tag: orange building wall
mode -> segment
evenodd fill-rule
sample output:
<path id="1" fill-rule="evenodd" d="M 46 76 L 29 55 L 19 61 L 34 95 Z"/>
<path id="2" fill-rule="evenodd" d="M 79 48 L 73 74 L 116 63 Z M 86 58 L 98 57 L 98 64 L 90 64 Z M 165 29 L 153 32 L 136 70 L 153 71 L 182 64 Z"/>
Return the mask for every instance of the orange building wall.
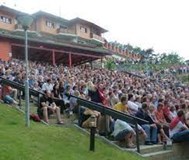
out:
<path id="1" fill-rule="evenodd" d="M 49 18 L 42 17 L 38 19 L 36 23 L 36 27 L 38 32 L 44 32 L 52 34 L 57 34 L 57 23 L 54 22 L 50 20 L 49 21 L 53 22 L 55 25 L 55 27 L 53 28 L 49 28 L 51 27 L 46 26 L 46 20 L 49 20 L 47 19 Z"/>
<path id="2" fill-rule="evenodd" d="M 87 26 L 81 24 L 77 24 L 76 27 L 76 31 L 77 35 L 83 38 L 90 39 L 90 28 Z M 81 31 L 80 26 L 82 26 L 86 28 L 87 28 L 87 33 Z"/>
<path id="3" fill-rule="evenodd" d="M 3 29 L 10 30 L 14 30 L 15 28 L 15 16 L 13 16 L 8 13 L 4 13 L 1 11 L 0 10 L 0 15 L 3 16 L 8 17 L 6 18 L 11 18 L 11 22 L 13 22 L 11 24 L 5 23 L 0 21 L 0 28 Z"/>
<path id="4" fill-rule="evenodd" d="M 36 25 L 36 31 L 39 32 L 41 31 L 42 22 L 42 18 L 39 18 L 35 21 Z"/>
<path id="5" fill-rule="evenodd" d="M 10 42 L 5 42 L 7 41 L 3 42 L 5 41 L 0 41 L 0 59 L 4 61 L 8 61 L 10 59 L 9 54 L 10 52 L 11 54 L 11 47 Z"/>

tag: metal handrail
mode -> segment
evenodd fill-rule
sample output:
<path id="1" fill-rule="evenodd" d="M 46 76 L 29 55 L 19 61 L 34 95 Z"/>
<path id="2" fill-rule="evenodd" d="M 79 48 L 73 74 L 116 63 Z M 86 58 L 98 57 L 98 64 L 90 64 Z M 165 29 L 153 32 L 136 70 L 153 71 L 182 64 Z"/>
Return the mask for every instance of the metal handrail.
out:
<path id="1" fill-rule="evenodd" d="M 137 117 L 123 113 L 124 112 L 120 112 L 105 106 L 101 104 L 100 104 L 90 101 L 71 95 L 68 96 L 76 98 L 79 105 L 84 106 L 91 109 L 98 111 L 106 115 L 108 115 L 114 118 L 122 120 L 127 122 L 134 126 L 135 126 L 136 134 L 137 151 L 139 153 L 140 153 L 139 136 L 138 126 L 138 122 L 149 123 L 149 122 L 143 119 L 141 119 Z"/>
<path id="2" fill-rule="evenodd" d="M 140 152 L 139 140 L 138 123 L 139 122 L 148 123 L 148 121 L 139 118 L 134 116 L 123 113 L 107 107 L 101 104 L 100 104 L 90 101 L 71 95 L 68 95 L 68 96 L 76 98 L 79 105 L 86 107 L 90 109 L 98 111 L 104 114 L 104 115 L 108 115 L 113 117 L 114 118 L 122 120 L 126 122 L 130 123 L 130 124 L 135 126 L 136 134 L 137 152 L 141 153 Z M 4 78 L 1 78 L 1 81 L 2 85 L 8 85 L 19 90 L 20 91 L 24 91 L 24 85 L 21 84 Z M 37 97 L 38 97 L 38 105 L 40 102 L 40 95 L 44 95 L 45 94 L 39 91 L 34 90 L 30 88 L 29 90 L 29 94 L 34 96 Z M 60 99 L 60 102 L 64 103 L 63 100 Z"/>

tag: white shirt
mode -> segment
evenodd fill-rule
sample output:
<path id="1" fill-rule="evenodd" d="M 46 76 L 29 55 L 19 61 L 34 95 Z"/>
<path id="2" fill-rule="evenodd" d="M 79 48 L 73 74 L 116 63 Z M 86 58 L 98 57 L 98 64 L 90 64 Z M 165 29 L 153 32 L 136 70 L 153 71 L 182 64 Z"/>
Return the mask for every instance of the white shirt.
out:
<path id="1" fill-rule="evenodd" d="M 126 122 L 118 119 L 115 121 L 114 128 L 114 130 L 112 134 L 114 136 L 115 136 L 122 131 L 125 130 L 133 131 L 134 132 L 133 128 Z"/>
<path id="2" fill-rule="evenodd" d="M 135 104 L 139 107 L 137 108 L 142 108 L 142 103 L 138 102 L 135 102 Z"/>
<path id="3" fill-rule="evenodd" d="M 42 86 L 42 91 L 46 91 L 51 92 L 53 90 L 53 86 L 50 82 L 50 84 L 48 83 L 44 83 Z"/>
<path id="4" fill-rule="evenodd" d="M 137 113 L 139 107 L 138 106 L 138 105 L 131 101 L 128 101 L 127 105 L 128 103 L 128 107 L 129 111 L 133 112 L 130 114 L 135 115 L 133 114 Z"/>

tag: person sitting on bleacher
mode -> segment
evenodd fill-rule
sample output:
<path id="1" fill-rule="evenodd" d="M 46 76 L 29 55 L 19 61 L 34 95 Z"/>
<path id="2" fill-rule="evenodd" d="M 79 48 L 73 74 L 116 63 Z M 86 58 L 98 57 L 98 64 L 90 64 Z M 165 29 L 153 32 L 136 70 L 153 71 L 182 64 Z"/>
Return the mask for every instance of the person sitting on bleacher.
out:
<path id="1" fill-rule="evenodd" d="M 57 119 L 57 124 L 63 124 L 63 122 L 61 118 L 60 112 L 60 108 L 56 106 L 56 105 L 53 100 L 51 96 L 51 93 L 49 91 L 45 91 L 45 95 L 40 98 L 40 105 L 38 109 L 38 114 L 40 118 L 43 118 L 46 123 L 49 123 L 49 115 L 54 114 L 52 113 L 56 113 Z"/>
<path id="2" fill-rule="evenodd" d="M 52 81 L 51 79 L 47 79 L 47 80 L 42 86 L 42 91 L 46 91 L 51 92 L 53 90 L 53 86 Z"/>
<path id="3" fill-rule="evenodd" d="M 120 112 L 122 112 L 128 115 L 130 115 L 128 111 L 127 101 L 127 97 L 126 96 L 122 96 L 120 99 L 120 102 L 119 102 L 112 108 Z M 146 133 L 140 125 L 138 125 L 139 133 L 140 133 L 142 137 L 146 138 L 147 136 L 147 134 Z"/>
<path id="4" fill-rule="evenodd" d="M 120 102 L 119 102 L 112 108 L 118 111 L 123 112 L 129 114 L 128 110 L 127 101 L 127 97 L 126 96 L 123 96 L 120 98 Z"/>
<path id="5" fill-rule="evenodd" d="M 4 86 L 3 87 L 3 99 L 5 103 L 11 104 L 18 105 L 18 102 L 16 101 L 17 95 L 17 89 L 11 87 L 11 86 L 6 85 Z"/>
<path id="6" fill-rule="evenodd" d="M 70 100 L 70 106 L 69 111 L 70 109 L 70 114 L 72 114 L 72 112 L 77 113 L 78 113 L 78 108 L 79 106 L 77 102 L 77 98 L 73 97 L 71 97 Z M 73 94 L 74 96 L 79 97 L 80 97 L 80 94 L 78 90 L 75 90 Z"/>
<path id="7" fill-rule="evenodd" d="M 121 144 L 121 142 L 124 143 L 125 147 L 130 148 L 134 148 L 136 147 L 133 142 L 134 141 L 134 137 L 136 133 L 135 132 L 134 130 L 128 123 L 118 119 L 115 122 L 114 126 L 114 130 L 112 134 L 114 136 L 115 140 L 119 141 Z"/>
<path id="8" fill-rule="evenodd" d="M 174 143 L 175 142 L 180 142 L 189 141 L 189 128 L 186 126 L 185 121 L 185 114 L 183 110 L 179 110 L 177 113 L 177 117 L 176 117 L 171 121 L 170 126 L 170 136 Z"/>
<path id="9" fill-rule="evenodd" d="M 152 119 L 149 114 L 149 105 L 148 107 L 147 103 L 143 103 L 142 105 L 142 109 L 141 107 L 136 114 L 136 117 L 143 119 L 149 122 L 149 123 L 150 124 L 139 121 L 139 125 L 141 125 L 141 126 L 145 131 L 147 135 L 146 140 L 145 138 L 145 143 L 146 145 L 155 144 L 157 143 L 157 127 L 153 120 Z"/>
<path id="10" fill-rule="evenodd" d="M 134 102 L 135 100 L 135 96 L 132 94 L 128 94 L 128 100 L 127 104 L 128 106 L 128 110 L 131 115 L 135 115 L 137 113 L 139 106 Z"/>

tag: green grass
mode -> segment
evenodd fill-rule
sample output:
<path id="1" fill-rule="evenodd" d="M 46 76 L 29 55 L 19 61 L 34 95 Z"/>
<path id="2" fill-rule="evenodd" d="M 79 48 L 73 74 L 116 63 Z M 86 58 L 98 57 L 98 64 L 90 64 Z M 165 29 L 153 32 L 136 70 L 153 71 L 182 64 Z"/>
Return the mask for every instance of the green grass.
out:
<path id="1" fill-rule="evenodd" d="M 142 158 L 130 153 L 121 151 L 116 148 L 109 145 L 105 143 L 101 140 L 96 138 L 95 152 L 89 152 L 89 135 L 83 133 L 73 126 L 67 127 L 48 126 L 38 123 L 32 122 L 30 128 L 25 127 L 24 119 L 24 115 L 17 110 L 3 104 L 0 104 L 0 160 L 62 160 L 60 159 L 69 160 L 101 160 L 99 159 L 108 160 L 122 160 L 126 159 L 131 160 L 141 160 Z"/>

